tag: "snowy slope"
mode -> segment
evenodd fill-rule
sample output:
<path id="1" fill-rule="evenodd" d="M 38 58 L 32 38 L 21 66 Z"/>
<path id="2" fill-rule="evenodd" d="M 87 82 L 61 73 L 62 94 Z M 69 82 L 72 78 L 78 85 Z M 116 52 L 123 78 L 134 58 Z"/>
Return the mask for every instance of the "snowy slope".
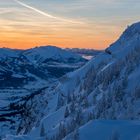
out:
<path id="1" fill-rule="evenodd" d="M 79 129 L 79 140 L 108 140 L 112 139 L 111 140 L 116 137 L 116 139 L 118 138 L 120 140 L 136 140 L 140 135 L 140 122 L 138 121 L 124 121 L 120 120 L 118 121 L 106 120 L 108 121 L 101 120 L 103 121 L 98 120 L 96 121 L 91 121 L 85 125 L 83 126 Z"/>
<path id="2" fill-rule="evenodd" d="M 139 140 L 140 136 L 140 121 L 136 121 L 118 120 L 117 121 L 111 120 L 96 120 L 88 122 L 86 125 L 85 125 L 79 128 L 75 134 L 77 136 L 69 135 L 62 140 L 74 140 L 76 137 L 77 139 L 78 140 L 115 140 Z M 37 131 L 31 132 L 33 133 L 29 135 L 31 136 L 24 135 L 26 136 L 16 136 L 18 137 L 11 136 L 7 136 L 6 140 L 32 140 L 32 139 L 36 140 L 40 139 L 45 140 L 45 138 L 43 138 L 39 137 L 40 133 L 40 132 L 38 129 Z M 49 121 L 52 125 L 53 125 L 53 122 Z M 53 118 L 51 119 L 56 119 L 56 116 L 55 118 L 51 117 Z M 46 126 L 50 127 L 47 125 L 46 125 Z M 59 121 L 59 118 L 58 119 Z M 44 125 L 45 127 L 45 124 Z M 46 131 L 46 128 L 45 129 Z"/>

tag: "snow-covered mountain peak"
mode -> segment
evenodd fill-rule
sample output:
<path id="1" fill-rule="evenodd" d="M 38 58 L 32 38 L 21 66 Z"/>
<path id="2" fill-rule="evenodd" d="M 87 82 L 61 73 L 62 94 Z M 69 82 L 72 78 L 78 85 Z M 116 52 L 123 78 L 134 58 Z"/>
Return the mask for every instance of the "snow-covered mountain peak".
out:
<path id="1" fill-rule="evenodd" d="M 38 62 L 43 63 L 41 62 L 56 61 L 62 61 L 66 62 L 71 61 L 79 61 L 80 59 L 84 59 L 81 56 L 71 52 L 65 50 L 54 46 L 41 46 L 39 47 L 33 48 L 25 51 L 23 54 L 30 60 L 35 61 L 33 62 Z"/>
<path id="2" fill-rule="evenodd" d="M 127 27 L 127 28 L 123 33 L 120 39 L 124 39 L 122 40 L 126 39 L 130 39 L 134 37 L 135 36 L 139 36 L 140 38 L 140 22 L 139 22 L 132 24 L 132 25 Z"/>
<path id="3" fill-rule="evenodd" d="M 34 48 L 28 50 L 30 50 L 35 49 L 39 51 L 40 50 L 50 50 L 48 51 L 53 50 L 53 51 L 56 50 L 61 49 L 55 46 L 49 45 L 47 46 L 38 46 Z"/>
<path id="4" fill-rule="evenodd" d="M 130 51 L 128 50 L 135 48 L 133 47 L 138 47 L 138 44 L 140 44 L 140 22 L 139 22 L 132 24 L 133 25 L 127 27 L 127 28 L 122 34 L 118 40 L 114 43 L 110 45 L 110 47 L 106 49 L 106 52 L 110 54 L 116 54 L 120 55 L 121 52 Z"/>

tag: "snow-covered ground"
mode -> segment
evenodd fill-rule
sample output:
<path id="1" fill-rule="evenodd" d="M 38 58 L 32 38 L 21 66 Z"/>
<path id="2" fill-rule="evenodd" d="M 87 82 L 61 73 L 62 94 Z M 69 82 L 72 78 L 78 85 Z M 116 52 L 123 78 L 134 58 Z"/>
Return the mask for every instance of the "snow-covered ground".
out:
<path id="1" fill-rule="evenodd" d="M 116 120 L 117 121 L 109 120 L 94 120 L 96 121 L 91 121 L 85 125 L 80 128 L 78 134 L 79 132 L 79 140 L 138 140 L 136 139 L 140 138 L 140 121 L 134 121 Z"/>
<path id="2" fill-rule="evenodd" d="M 140 136 L 140 121 L 135 121 L 119 120 L 115 121 L 113 120 L 94 120 L 87 123 L 87 124 L 81 127 L 77 130 L 76 137 L 77 139 L 75 140 L 139 140 Z M 36 140 L 41 139 L 39 140 L 44 140 L 46 139 L 42 137 L 39 137 L 40 133 L 40 129 L 38 132 L 38 129 L 33 129 L 33 130 L 30 135 L 31 136 L 24 135 L 26 136 L 20 136 L 14 137 L 9 135 L 5 140 Z M 49 131 L 50 128 L 55 128 L 56 122 L 60 121 L 61 117 L 53 115 L 47 118 L 46 117 L 47 124 L 44 123 L 45 130 L 48 131 Z M 74 140 L 72 136 L 70 135 L 69 135 L 62 140 Z M 63 114 L 60 111 L 59 115 Z M 44 120 L 45 122 L 45 119 Z"/>

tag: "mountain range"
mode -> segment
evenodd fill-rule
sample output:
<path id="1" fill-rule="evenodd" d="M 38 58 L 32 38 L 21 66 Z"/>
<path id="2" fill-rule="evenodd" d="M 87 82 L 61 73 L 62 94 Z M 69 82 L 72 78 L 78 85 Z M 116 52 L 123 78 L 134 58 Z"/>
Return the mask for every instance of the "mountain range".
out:
<path id="1" fill-rule="evenodd" d="M 70 52 L 64 49 L 59 48 L 54 46 L 40 46 L 42 47 L 38 47 L 26 50 L 20 50 L 5 48 L 1 48 L 0 51 L 0 125 L 1 131 L 0 136 L 5 134 L 5 132 L 12 131 L 8 133 L 15 133 L 14 130 L 16 130 L 20 122 L 21 117 L 23 112 L 21 111 L 25 105 L 28 100 L 30 100 L 35 97 L 34 96 L 38 95 L 43 88 L 50 87 L 51 83 L 55 84 L 60 77 L 69 72 L 73 71 L 82 66 L 88 61 L 77 54 Z"/>
<path id="2" fill-rule="evenodd" d="M 109 46 L 106 50 L 102 52 L 82 66 L 61 76 L 57 82 L 51 83 L 49 85 L 38 90 L 30 97 L 26 98 L 26 104 L 19 106 L 22 116 L 16 118 L 14 122 L 10 122 L 14 124 L 16 128 L 8 128 L 7 135 L 9 131 L 14 134 L 16 129 L 17 136 L 11 135 L 6 136 L 5 140 L 76 140 L 139 140 L 140 136 L 140 65 L 140 21 L 128 27 L 123 33 L 118 40 Z M 28 50 L 29 51 L 22 53 L 27 55 L 27 60 L 31 60 L 40 64 L 48 62 L 48 58 L 41 57 L 36 54 L 36 50 L 33 54 L 32 51 Z M 78 56 L 77 59 L 83 62 L 82 58 Z M 3 127 L 5 127 L 5 134 L 7 126 L 6 128 L 3 122 Z M 60 55 L 56 56 L 58 61 Z M 10 125 L 9 122 L 6 125 Z M 68 57 L 68 59 L 72 57 Z"/>

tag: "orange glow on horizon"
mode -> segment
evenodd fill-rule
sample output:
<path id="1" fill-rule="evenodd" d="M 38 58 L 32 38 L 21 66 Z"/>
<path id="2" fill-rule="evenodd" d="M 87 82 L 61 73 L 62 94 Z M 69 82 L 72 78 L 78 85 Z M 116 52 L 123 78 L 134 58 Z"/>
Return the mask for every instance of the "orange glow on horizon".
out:
<path id="1" fill-rule="evenodd" d="M 15 40 L 17 41 L 12 40 L 2 41 L 0 43 L 0 47 L 4 47 L 16 49 L 26 49 L 38 46 L 44 46 L 51 45 L 60 47 L 65 48 L 80 48 L 95 49 L 104 49 L 109 46 L 112 42 L 113 41 L 110 41 L 102 40 L 102 42 L 94 41 L 96 42 L 92 41 L 87 42 L 83 40 L 82 42 L 82 40 L 78 42 L 73 42 L 72 40 L 68 41 L 62 40 L 64 41 L 58 41 L 60 40 L 56 41 L 55 39 L 55 42 L 52 40 L 47 41 L 43 40 L 36 41 L 35 38 L 33 42 L 27 41 L 23 41 L 28 39 L 26 38 L 22 40 Z M 105 46 L 107 47 L 104 47 Z"/>
<path id="2" fill-rule="evenodd" d="M 60 47 L 65 48 L 79 48 L 100 49 L 98 50 L 105 49 L 107 47 L 117 39 L 117 35 L 111 38 L 106 37 L 106 36 L 93 37 L 79 36 L 75 36 L 70 38 L 60 37 L 62 38 L 56 37 L 56 38 L 54 37 L 50 38 L 52 37 L 45 38 L 38 36 L 24 35 L 22 34 L 20 35 L 16 33 L 12 33 L 14 34 L 9 34 L 9 37 L 7 34 L 7 36 L 3 34 L 1 38 L 0 39 L 0 47 L 4 47 L 18 49 L 26 49 L 34 47 L 39 46 L 51 45 Z"/>

